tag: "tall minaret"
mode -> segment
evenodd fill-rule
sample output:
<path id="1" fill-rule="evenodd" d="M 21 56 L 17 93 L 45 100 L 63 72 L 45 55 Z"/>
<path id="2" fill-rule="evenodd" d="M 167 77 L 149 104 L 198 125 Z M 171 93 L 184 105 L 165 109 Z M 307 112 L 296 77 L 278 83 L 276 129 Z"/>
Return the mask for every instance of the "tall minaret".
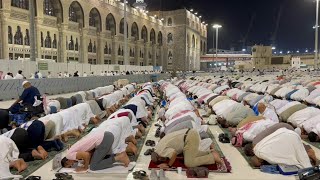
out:
<path id="1" fill-rule="evenodd" d="M 136 2 L 132 5 L 136 8 L 139 8 L 145 10 L 146 10 L 147 4 L 143 1 L 145 0 L 136 0 Z"/>

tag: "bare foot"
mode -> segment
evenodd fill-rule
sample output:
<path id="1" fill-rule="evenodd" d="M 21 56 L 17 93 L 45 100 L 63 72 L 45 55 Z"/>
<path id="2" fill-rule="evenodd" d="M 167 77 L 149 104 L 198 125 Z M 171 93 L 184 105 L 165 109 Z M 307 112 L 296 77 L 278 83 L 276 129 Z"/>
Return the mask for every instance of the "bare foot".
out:
<path id="1" fill-rule="evenodd" d="M 42 159 L 46 159 L 48 157 L 48 153 L 47 152 L 42 146 L 38 146 L 37 149 L 40 154 L 45 158 Z"/>
<path id="2" fill-rule="evenodd" d="M 139 131 L 137 131 L 136 135 L 136 139 L 140 139 L 142 137 L 142 133 Z"/>
<path id="3" fill-rule="evenodd" d="M 135 156 L 137 153 L 137 148 L 133 143 L 129 142 L 126 150 L 128 154 L 129 153 L 133 153 Z"/>
<path id="4" fill-rule="evenodd" d="M 19 173 L 23 171 L 27 168 L 27 165 L 23 159 L 19 159 L 15 161 L 11 164 L 11 168 L 12 167 L 16 169 L 17 169 L 18 173 Z"/>
<path id="5" fill-rule="evenodd" d="M 143 135 L 145 133 L 145 129 L 143 125 L 139 124 L 141 125 L 138 125 L 139 132 L 140 130 Z"/>
<path id="6" fill-rule="evenodd" d="M 134 136 L 130 135 L 132 136 L 130 136 L 126 138 L 126 142 L 130 142 L 134 144 L 135 146 L 137 143 L 137 141 Z"/>
<path id="7" fill-rule="evenodd" d="M 36 149 L 32 150 L 32 157 L 37 160 L 41 160 L 42 159 L 43 161 L 44 157 L 44 156 L 36 150 L 34 150 Z"/>
<path id="8" fill-rule="evenodd" d="M 130 159 L 129 158 L 125 152 L 119 154 L 117 154 L 115 158 L 115 161 L 123 163 L 125 167 L 129 167 L 128 166 L 130 162 Z"/>
<path id="9" fill-rule="evenodd" d="M 215 163 L 218 164 L 222 164 L 222 161 L 220 156 L 219 153 L 218 153 L 215 151 L 212 152 L 212 153 L 214 157 Z"/>
<path id="10" fill-rule="evenodd" d="M 68 136 L 64 134 L 61 135 L 61 140 L 65 143 L 69 142 L 68 141 Z"/>

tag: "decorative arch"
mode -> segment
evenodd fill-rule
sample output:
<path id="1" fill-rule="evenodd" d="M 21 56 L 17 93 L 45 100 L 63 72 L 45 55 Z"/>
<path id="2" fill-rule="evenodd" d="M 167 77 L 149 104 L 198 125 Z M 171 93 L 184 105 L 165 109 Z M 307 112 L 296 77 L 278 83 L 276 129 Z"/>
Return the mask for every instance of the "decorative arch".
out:
<path id="1" fill-rule="evenodd" d="M 192 39 L 192 47 L 195 48 L 195 36 L 193 34 Z"/>
<path id="2" fill-rule="evenodd" d="M 106 18 L 106 30 L 111 31 L 112 36 L 113 35 L 116 35 L 116 21 L 113 15 L 114 14 L 109 13 Z"/>
<path id="3" fill-rule="evenodd" d="M 11 6 L 23 9 L 29 10 L 29 0 L 11 0 Z"/>
<path id="4" fill-rule="evenodd" d="M 120 34 L 124 34 L 124 18 L 122 18 L 120 22 L 120 26 L 119 31 Z M 129 33 L 128 28 L 128 23 L 126 23 L 127 25 L 127 34 L 129 37 L 129 34 L 128 31 Z"/>
<path id="5" fill-rule="evenodd" d="M 172 26 L 173 24 L 172 18 L 170 17 L 169 17 L 167 22 L 167 26 Z"/>
<path id="6" fill-rule="evenodd" d="M 45 15 L 57 17 L 58 20 L 58 24 L 60 22 L 63 22 L 63 7 L 60 0 L 44 0 L 43 5 L 43 14 Z"/>
<path id="7" fill-rule="evenodd" d="M 136 22 L 134 22 L 131 27 L 131 36 L 135 38 L 135 40 L 139 40 L 139 31 L 138 26 Z"/>
<path id="8" fill-rule="evenodd" d="M 82 7 L 78 1 L 74 1 L 70 4 L 69 9 L 69 21 L 77 22 L 83 26 L 81 27 L 85 27 L 84 18 L 84 12 Z"/>
<path id="9" fill-rule="evenodd" d="M 161 47 L 163 44 L 163 36 L 161 31 L 159 31 L 158 34 L 158 43 Z"/>
<path id="10" fill-rule="evenodd" d="M 172 33 L 168 33 L 167 38 L 167 42 L 168 44 L 172 44 L 173 42 L 173 34 Z"/>
<path id="11" fill-rule="evenodd" d="M 200 52 L 203 52 L 202 44 L 203 46 L 202 41 L 201 39 L 200 46 Z"/>
<path id="12" fill-rule="evenodd" d="M 141 31 L 141 39 L 143 39 L 145 43 L 148 42 L 148 31 L 145 25 L 144 25 Z"/>
<path id="13" fill-rule="evenodd" d="M 152 44 L 156 44 L 156 37 L 155 30 L 152 28 L 150 32 L 150 42 L 152 42 Z"/>
<path id="14" fill-rule="evenodd" d="M 101 17 L 100 13 L 97 8 L 92 8 L 89 14 L 89 26 L 96 27 L 98 31 L 101 31 L 102 29 Z"/>

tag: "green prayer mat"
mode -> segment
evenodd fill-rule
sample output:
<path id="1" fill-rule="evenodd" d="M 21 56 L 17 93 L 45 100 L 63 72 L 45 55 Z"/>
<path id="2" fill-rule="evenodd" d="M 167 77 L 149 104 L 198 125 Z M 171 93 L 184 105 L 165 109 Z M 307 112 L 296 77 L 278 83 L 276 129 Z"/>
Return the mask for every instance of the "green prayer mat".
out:
<path id="1" fill-rule="evenodd" d="M 320 143 L 318 142 L 311 142 L 307 139 L 302 139 L 303 141 L 313 146 L 318 149 L 320 149 Z"/>
<path id="2" fill-rule="evenodd" d="M 215 138 L 213 134 L 209 129 L 207 132 L 209 136 L 212 140 L 216 151 L 220 154 L 221 157 L 225 157 L 225 156 L 222 151 L 218 144 L 218 143 Z"/>

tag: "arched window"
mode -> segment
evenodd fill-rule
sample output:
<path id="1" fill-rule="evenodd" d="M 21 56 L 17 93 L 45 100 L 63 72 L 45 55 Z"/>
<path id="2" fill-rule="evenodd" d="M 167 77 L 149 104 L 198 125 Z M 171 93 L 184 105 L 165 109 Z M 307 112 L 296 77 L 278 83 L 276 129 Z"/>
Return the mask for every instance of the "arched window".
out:
<path id="1" fill-rule="evenodd" d="M 104 54 L 108 54 L 108 44 L 106 43 L 104 50 Z"/>
<path id="2" fill-rule="evenodd" d="M 69 9 L 69 21 L 77 22 L 81 24 L 82 24 L 83 28 L 84 26 L 84 17 L 83 10 L 81 6 L 78 1 L 73 1 L 70 6 Z"/>
<path id="3" fill-rule="evenodd" d="M 110 45 L 109 44 L 109 49 L 108 50 L 109 54 L 112 54 L 112 50 Z"/>
<path id="4" fill-rule="evenodd" d="M 30 46 L 30 40 L 29 35 L 29 31 L 30 30 L 26 29 L 26 34 L 24 40 L 24 42 L 26 46 Z"/>
<path id="5" fill-rule="evenodd" d="M 79 49 L 78 39 L 76 37 L 75 50 L 76 51 L 80 50 Z"/>
<path id="6" fill-rule="evenodd" d="M 195 48 L 196 47 L 195 42 L 195 36 L 193 34 L 192 41 L 192 47 Z"/>
<path id="7" fill-rule="evenodd" d="M 111 35 L 114 35 L 112 36 L 116 35 L 116 22 L 114 17 L 111 13 L 107 15 L 106 20 L 106 30 L 111 31 Z"/>
<path id="8" fill-rule="evenodd" d="M 172 18 L 168 18 L 167 25 L 168 26 L 172 26 L 173 25 L 172 20 Z"/>
<path id="9" fill-rule="evenodd" d="M 96 27 L 100 32 L 101 30 L 101 17 L 99 11 L 95 8 L 94 8 L 90 11 L 89 18 L 89 26 Z"/>
<path id="10" fill-rule="evenodd" d="M 141 38 L 143 39 L 145 43 L 148 42 L 148 32 L 146 26 L 143 26 L 141 33 Z"/>
<path id="11" fill-rule="evenodd" d="M 52 47 L 55 49 L 57 49 L 57 43 L 56 34 L 54 34 L 54 38 L 52 42 Z"/>
<path id="12" fill-rule="evenodd" d="M 158 43 L 161 47 L 163 44 L 163 39 L 162 41 L 163 38 L 162 33 L 163 32 L 159 31 L 158 36 Z"/>
<path id="13" fill-rule="evenodd" d="M 93 53 L 96 53 L 96 44 L 94 40 L 93 51 Z"/>
<path id="14" fill-rule="evenodd" d="M 12 27 L 10 26 L 8 26 L 8 43 L 11 44 L 13 43 L 13 38 Z"/>
<path id="15" fill-rule="evenodd" d="M 134 22 L 131 27 L 131 36 L 135 38 L 135 40 L 139 40 L 139 31 L 138 26 L 136 22 Z"/>
<path id="16" fill-rule="evenodd" d="M 151 29 L 150 34 L 150 41 L 153 43 L 151 44 L 156 44 L 156 37 L 154 29 Z"/>
<path id="17" fill-rule="evenodd" d="M 88 52 L 93 52 L 93 47 L 91 39 L 90 40 L 88 47 Z"/>
<path id="18" fill-rule="evenodd" d="M 51 48 L 51 41 L 52 43 L 50 33 L 48 30 L 47 35 L 45 39 L 45 47 L 47 48 Z"/>
<path id="19" fill-rule="evenodd" d="M 172 44 L 173 42 L 173 34 L 171 33 L 170 32 L 167 36 L 167 42 L 168 44 Z"/>
<path id="20" fill-rule="evenodd" d="M 21 45 L 23 45 L 23 37 L 20 26 L 17 26 L 17 30 L 14 37 L 14 44 Z"/>
<path id="21" fill-rule="evenodd" d="M 73 36 L 70 37 L 69 45 L 67 46 L 69 46 L 69 50 L 74 50 L 75 46 L 74 48 L 74 43 Z"/>
<path id="22" fill-rule="evenodd" d="M 120 22 L 120 34 L 124 34 L 124 19 L 122 18 Z M 127 37 L 129 37 L 128 24 L 127 22 Z"/>
<path id="23" fill-rule="evenodd" d="M 11 6 L 19 8 L 28 10 L 29 8 L 29 0 L 11 0 Z"/>
<path id="24" fill-rule="evenodd" d="M 201 39 L 200 46 L 200 52 L 203 52 L 202 45 L 202 41 Z"/>
<path id="25" fill-rule="evenodd" d="M 44 11 L 44 14 L 47 15 L 51 16 L 55 16 L 54 6 L 52 0 L 44 0 L 43 4 L 44 8 L 43 6 L 44 10 L 43 8 Z"/>
<path id="26" fill-rule="evenodd" d="M 41 32 L 41 38 L 40 42 L 41 40 L 40 44 L 41 42 L 41 47 L 44 47 L 44 41 L 43 32 Z"/>
<path id="27" fill-rule="evenodd" d="M 121 56 L 121 49 L 119 45 L 118 51 L 118 55 Z"/>

